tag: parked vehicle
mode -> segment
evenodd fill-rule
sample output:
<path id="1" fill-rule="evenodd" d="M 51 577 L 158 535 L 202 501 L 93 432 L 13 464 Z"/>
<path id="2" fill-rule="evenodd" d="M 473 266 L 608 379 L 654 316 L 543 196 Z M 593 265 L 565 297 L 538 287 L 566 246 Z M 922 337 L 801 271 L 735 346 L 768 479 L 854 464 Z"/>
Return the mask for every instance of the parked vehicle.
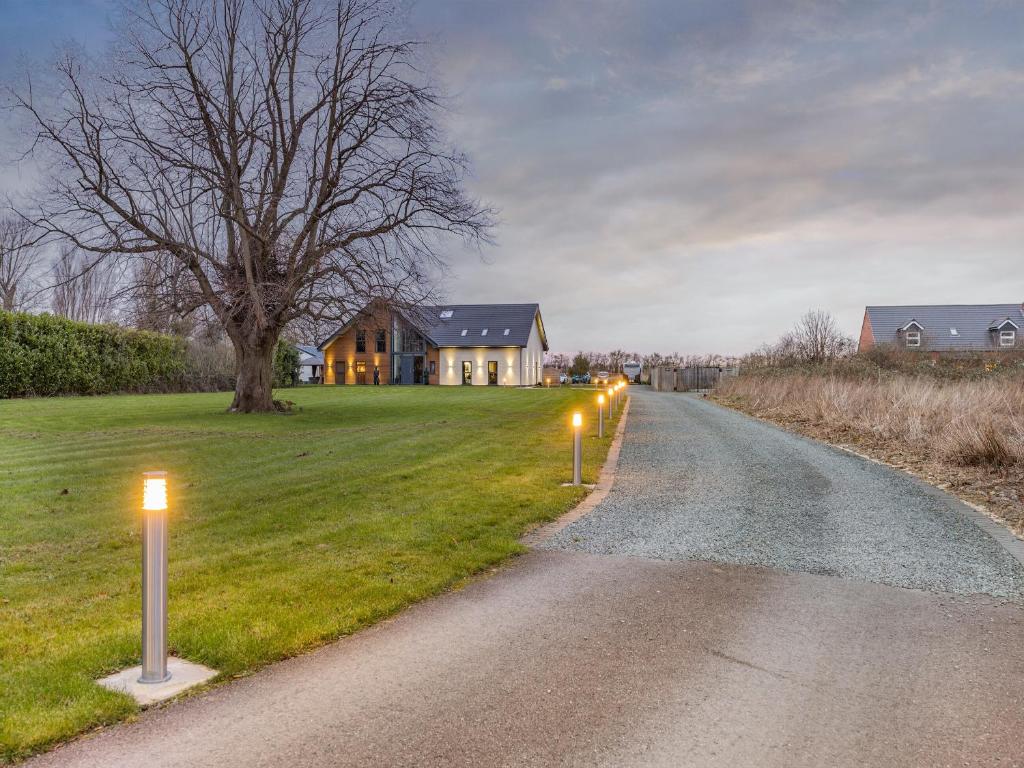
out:
<path id="1" fill-rule="evenodd" d="M 598 385 L 605 386 L 608 384 L 610 377 L 609 373 L 606 371 L 601 371 L 597 373 L 596 382 Z"/>
<path id="2" fill-rule="evenodd" d="M 589 373 L 585 373 L 583 374 L 574 374 L 572 377 L 572 384 L 589 384 L 591 381 L 591 377 Z"/>
<path id="3" fill-rule="evenodd" d="M 635 383 L 640 383 L 642 371 L 641 363 L 636 361 L 628 361 L 623 364 L 623 372 L 628 382 Z"/>
<path id="4" fill-rule="evenodd" d="M 567 374 L 563 373 L 559 375 L 559 382 L 561 385 L 568 384 L 569 382 L 569 377 Z"/>

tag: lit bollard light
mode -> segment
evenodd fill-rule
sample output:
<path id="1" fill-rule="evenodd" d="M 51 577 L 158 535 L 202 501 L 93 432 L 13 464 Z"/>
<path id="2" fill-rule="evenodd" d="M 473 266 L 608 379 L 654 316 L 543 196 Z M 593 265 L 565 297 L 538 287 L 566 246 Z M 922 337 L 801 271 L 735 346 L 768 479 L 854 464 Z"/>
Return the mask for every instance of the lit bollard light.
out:
<path id="1" fill-rule="evenodd" d="M 598 422 L 598 438 L 604 438 L 604 420 L 605 398 L 604 394 L 599 394 L 597 400 Z"/>
<path id="2" fill-rule="evenodd" d="M 142 670 L 138 683 L 161 683 L 171 678 L 167 668 L 167 488 L 166 472 L 144 472 L 142 567 Z"/>
<path id="3" fill-rule="evenodd" d="M 613 412 L 614 400 L 614 389 L 610 386 L 607 391 L 608 396 L 609 418 L 610 418 Z"/>
<path id="4" fill-rule="evenodd" d="M 573 432 L 573 485 L 578 486 L 582 484 L 582 415 L 578 412 L 573 414 L 572 420 Z"/>

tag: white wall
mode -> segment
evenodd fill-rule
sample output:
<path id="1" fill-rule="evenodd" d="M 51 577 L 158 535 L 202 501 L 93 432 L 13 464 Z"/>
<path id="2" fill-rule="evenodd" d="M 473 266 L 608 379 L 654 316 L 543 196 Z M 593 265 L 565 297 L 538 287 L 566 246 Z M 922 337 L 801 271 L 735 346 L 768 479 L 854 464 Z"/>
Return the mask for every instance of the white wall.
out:
<path id="1" fill-rule="evenodd" d="M 439 384 L 444 385 L 461 385 L 463 362 L 468 360 L 473 364 L 472 385 L 487 386 L 487 361 L 498 361 L 498 384 L 506 386 L 518 386 L 520 382 L 520 347 L 477 347 L 475 348 L 439 348 Z"/>
<path id="2" fill-rule="evenodd" d="M 536 318 L 532 326 L 531 332 L 527 346 L 522 351 L 522 380 L 524 385 L 531 386 L 542 382 L 543 376 L 543 366 L 544 350 Z"/>

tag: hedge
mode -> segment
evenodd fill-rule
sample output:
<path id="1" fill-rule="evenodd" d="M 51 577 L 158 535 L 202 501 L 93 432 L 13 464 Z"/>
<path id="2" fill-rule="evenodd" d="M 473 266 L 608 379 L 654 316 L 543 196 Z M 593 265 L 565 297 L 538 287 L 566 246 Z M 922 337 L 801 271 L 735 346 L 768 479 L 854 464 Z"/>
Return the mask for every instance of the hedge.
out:
<path id="1" fill-rule="evenodd" d="M 180 388 L 186 368 L 186 344 L 179 338 L 107 325 L 91 325 L 46 314 L 36 315 L 0 311 L 0 398 L 121 392 L 172 391 Z"/>

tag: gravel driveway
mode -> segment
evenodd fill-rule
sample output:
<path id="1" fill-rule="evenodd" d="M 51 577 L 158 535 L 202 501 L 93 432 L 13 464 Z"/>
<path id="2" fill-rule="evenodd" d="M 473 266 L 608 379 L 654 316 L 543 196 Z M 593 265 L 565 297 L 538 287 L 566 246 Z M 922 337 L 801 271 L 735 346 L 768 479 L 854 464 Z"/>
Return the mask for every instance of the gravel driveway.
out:
<path id="1" fill-rule="evenodd" d="M 907 475 L 747 417 L 696 396 L 654 392 L 638 386 L 631 390 L 631 412 L 614 485 L 606 499 L 591 513 L 565 528 L 542 546 L 600 554 L 618 554 L 670 560 L 705 560 L 772 567 L 938 591 L 1024 599 L 1024 566 L 969 518 L 970 511 L 957 500 Z"/>

